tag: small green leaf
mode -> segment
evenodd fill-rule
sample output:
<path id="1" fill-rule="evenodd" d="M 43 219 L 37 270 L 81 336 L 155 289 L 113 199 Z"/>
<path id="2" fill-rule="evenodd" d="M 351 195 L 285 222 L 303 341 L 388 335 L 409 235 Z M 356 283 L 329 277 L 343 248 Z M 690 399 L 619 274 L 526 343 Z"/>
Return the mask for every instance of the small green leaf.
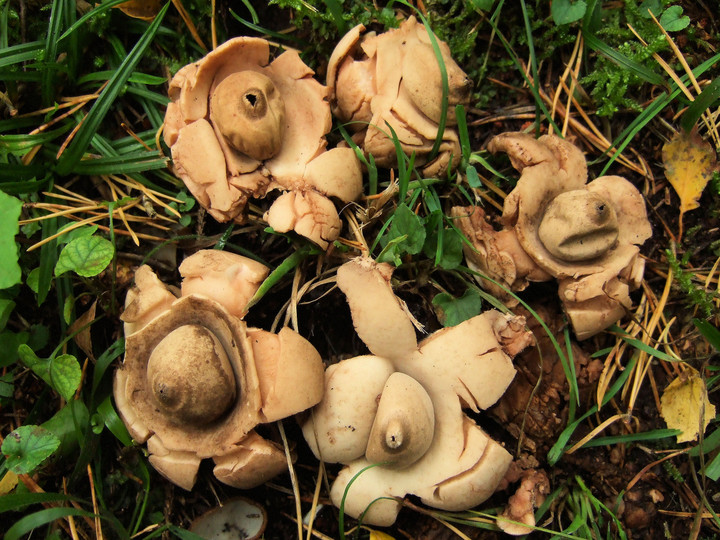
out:
<path id="1" fill-rule="evenodd" d="M 551 14 L 555 24 L 560 25 L 568 24 L 582 19 L 585 14 L 587 8 L 585 0 L 579 0 L 575 2 L 571 2 L 570 0 L 553 0 L 551 6 Z"/>
<path id="2" fill-rule="evenodd" d="M 26 279 L 26 283 L 31 290 L 36 294 L 38 294 L 39 287 L 40 269 L 39 267 L 30 271 Z"/>
<path id="3" fill-rule="evenodd" d="M 433 298 L 432 303 L 437 309 L 437 316 L 443 326 L 448 327 L 457 325 L 475 316 L 479 315 L 482 311 L 482 298 L 478 292 L 469 287 L 460 298 L 456 298 L 448 293 L 442 293 L 438 294 Z"/>
<path id="4" fill-rule="evenodd" d="M 85 237 L 90 236 L 96 232 L 99 226 L 95 225 L 92 225 L 90 226 L 85 226 L 76 228 L 58 237 L 58 244 L 67 244 L 73 240 L 77 238 Z M 60 228 L 59 233 L 65 229 L 73 225 L 72 223 Z"/>
<path id="5" fill-rule="evenodd" d="M 81 368 L 78 361 L 74 356 L 67 354 L 62 355 L 55 358 L 45 359 L 39 358 L 29 346 L 23 344 L 18 347 L 18 354 L 22 363 L 28 367 L 63 397 L 66 401 L 70 401 L 78 388 L 81 380 Z"/>
<path id="6" fill-rule="evenodd" d="M 387 232 L 380 240 L 381 245 L 385 248 L 378 258 L 379 262 L 393 262 L 397 265 L 400 264 L 402 256 L 406 254 L 414 255 L 421 251 L 425 242 L 426 234 L 425 228 L 423 222 L 406 204 L 402 203 L 397 208 L 393 216 L 393 220 L 391 225 Z"/>
<path id="7" fill-rule="evenodd" d="M 63 318 L 66 324 L 70 325 L 72 321 L 72 313 L 74 305 L 74 301 L 75 299 L 73 295 L 70 295 L 65 298 L 63 308 Z"/>
<path id="8" fill-rule="evenodd" d="M 1 332 L 0 333 L 0 350 L 2 353 L 0 356 L 0 368 L 8 367 L 16 362 L 18 357 L 17 351 L 20 345 L 27 342 L 29 338 L 29 332 L 24 332 L 16 333 L 6 330 Z"/>
<path id="9" fill-rule="evenodd" d="M 0 398 L 12 397 L 14 392 L 14 386 L 13 381 L 14 377 L 12 373 L 7 373 L 7 374 L 0 376 Z"/>
<path id="10" fill-rule="evenodd" d="M 467 181 L 469 186 L 473 188 L 478 188 L 482 187 L 482 183 L 479 178 L 477 171 L 473 165 L 469 165 L 466 169 L 466 175 Z"/>
<path id="11" fill-rule="evenodd" d="M 19 231 L 18 221 L 22 206 L 22 202 L 15 198 L 0 191 L 0 289 L 5 289 L 21 282 L 22 273 L 18 263 L 19 255 L 15 241 L 15 237 Z"/>
<path id="12" fill-rule="evenodd" d="M 71 241 L 64 247 L 59 256 L 55 269 L 55 275 L 58 276 L 70 270 L 74 271 L 79 275 L 85 277 L 90 277 L 95 276 L 104 270 L 110 263 L 114 255 L 114 246 L 110 241 L 104 238 L 96 236 L 82 236 Z"/>
<path id="13" fill-rule="evenodd" d="M 651 17 L 650 13 L 656 17 L 661 13 L 662 9 L 662 4 L 661 0 L 644 0 L 639 8 L 641 16 L 645 18 L 650 19 Z"/>
<path id="14" fill-rule="evenodd" d="M 40 426 L 47 430 L 58 438 L 61 444 L 58 449 L 58 456 L 64 456 L 69 455 L 78 448 L 89 423 L 89 413 L 84 403 L 80 400 L 71 400 L 52 417 Z"/>
<path id="15" fill-rule="evenodd" d="M 16 305 L 14 301 L 7 299 L 0 299 L 0 331 L 4 329 L 8 319 L 13 310 Z"/>
<path id="16" fill-rule="evenodd" d="M 27 474 L 32 472 L 58 449 L 61 441 L 54 435 L 40 426 L 26 425 L 18 428 L 9 434 L 4 440 L 0 449 L 7 459 L 7 467 L 17 474 Z"/>
<path id="17" fill-rule="evenodd" d="M 463 257 L 463 250 L 462 252 L 463 241 L 461 236 L 454 228 L 443 228 L 441 245 L 442 249 L 438 256 L 438 239 L 439 235 L 437 229 L 433 229 L 428 236 L 423 249 L 424 254 L 429 258 L 434 258 L 437 266 L 449 270 L 455 269 L 462 263 Z"/>
<path id="18" fill-rule="evenodd" d="M 683 16 L 683 8 L 678 5 L 671 6 L 664 11 L 661 16 L 659 22 L 664 29 L 669 32 L 674 32 L 683 30 L 690 24 L 690 20 L 688 16 Z"/>

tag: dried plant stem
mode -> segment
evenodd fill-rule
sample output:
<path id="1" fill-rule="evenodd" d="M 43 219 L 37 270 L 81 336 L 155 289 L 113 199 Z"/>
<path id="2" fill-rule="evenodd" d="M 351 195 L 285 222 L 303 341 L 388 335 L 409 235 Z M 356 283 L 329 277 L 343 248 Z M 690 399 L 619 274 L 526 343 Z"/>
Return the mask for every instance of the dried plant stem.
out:
<path id="1" fill-rule="evenodd" d="M 280 433 L 284 448 L 291 480 L 296 510 L 298 530 L 298 540 L 303 540 L 302 514 L 300 493 L 296 473 L 295 471 L 289 446 L 282 421 L 283 420 L 278 420 L 277 425 Z"/>

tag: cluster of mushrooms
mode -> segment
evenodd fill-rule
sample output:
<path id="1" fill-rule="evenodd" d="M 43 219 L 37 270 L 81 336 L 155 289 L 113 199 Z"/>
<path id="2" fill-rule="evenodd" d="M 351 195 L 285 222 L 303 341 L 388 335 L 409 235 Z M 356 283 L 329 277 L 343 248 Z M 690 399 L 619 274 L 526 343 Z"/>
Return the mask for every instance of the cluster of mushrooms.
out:
<path id="1" fill-rule="evenodd" d="M 195 485 L 201 460 L 213 459 L 216 479 L 235 487 L 251 489 L 288 468 L 283 446 L 257 432 L 259 426 L 296 415 L 308 445 L 320 461 L 344 464 L 331 487 L 331 500 L 348 514 L 374 525 L 392 525 L 405 495 L 418 495 L 427 506 L 458 511 L 478 505 L 509 482 L 512 456 L 462 411 L 483 412 L 498 401 L 515 377 L 512 358 L 534 341 L 522 318 L 491 310 L 417 341 L 413 317 L 391 289 L 392 267 L 361 256 L 340 266 L 336 282 L 348 300 L 355 329 L 371 353 L 326 367 L 313 345 L 288 327 L 275 334 L 245 325 L 246 306 L 268 274 L 268 268 L 254 260 L 218 250 L 204 250 L 187 257 L 180 266 L 181 288 L 163 284 L 148 266 L 138 268 L 123 314 L 127 353 L 115 377 L 114 393 L 118 411 L 137 443 L 147 443 L 150 463 L 169 480 L 188 491 Z M 358 25 L 339 42 L 328 64 L 327 86 L 318 83 L 295 51 L 287 50 L 270 62 L 269 43 L 259 38 L 233 38 L 173 77 L 163 135 L 172 153 L 174 172 L 217 221 L 244 221 L 249 201 L 280 192 L 263 217 L 276 232 L 295 232 L 325 249 L 338 238 L 342 225 L 336 205 L 355 201 L 362 195 L 362 170 L 354 149 L 344 145 L 326 148 L 332 113 L 348 125 L 357 147 L 380 167 L 397 165 L 396 142 L 430 176 L 456 167 L 461 156 L 453 105 L 469 103 L 471 83 L 451 57 L 449 48 L 412 17 L 395 29 L 378 35 Z M 509 291 L 521 291 L 530 282 L 558 278 L 562 302 L 579 338 L 586 338 L 616 321 L 630 304 L 629 291 L 638 286 L 644 268 L 637 247 L 651 235 L 642 198 L 630 183 L 619 177 L 602 177 L 588 184 L 584 157 L 576 147 L 556 137 L 510 133 L 492 139 L 490 150 L 506 152 L 522 176 L 505 202 L 501 230 L 495 231 L 478 207 L 455 207 L 451 213 L 470 242 L 464 250 L 469 265 L 490 279 L 481 282 L 511 306 Z M 543 483 L 528 474 L 498 525 L 511 534 L 525 534 L 534 524 L 535 486 Z M 445 92 L 435 47 L 440 51 L 449 83 Z M 447 96 L 449 114 L 443 120 L 442 99 Z M 441 125 L 440 147 L 432 151 Z"/>

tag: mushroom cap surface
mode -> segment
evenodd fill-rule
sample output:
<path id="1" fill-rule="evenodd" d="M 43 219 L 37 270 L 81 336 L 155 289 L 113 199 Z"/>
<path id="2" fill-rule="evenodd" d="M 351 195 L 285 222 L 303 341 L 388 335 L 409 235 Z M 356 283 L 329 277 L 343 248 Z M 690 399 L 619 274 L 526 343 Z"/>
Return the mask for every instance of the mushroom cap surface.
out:
<path id="1" fill-rule="evenodd" d="M 124 323 L 124 332 L 126 336 L 131 334 L 143 327 L 163 312 L 169 309 L 171 304 L 176 300 L 176 296 L 159 280 L 149 266 L 143 264 L 135 273 L 134 285 L 128 292 L 126 296 L 125 308 L 120 318 Z"/>
<path id="2" fill-rule="evenodd" d="M 302 425 L 303 434 L 311 449 L 318 459 L 330 463 L 340 462 L 347 463 L 364 455 L 377 410 L 379 400 L 386 382 L 393 372 L 392 364 L 388 360 L 375 356 L 360 356 L 329 366 L 325 372 L 325 397 L 311 412 Z"/>
<path id="3" fill-rule="evenodd" d="M 388 463 L 399 468 L 406 467 L 415 462 L 426 453 L 432 442 L 434 434 L 434 409 L 430 398 L 422 386 L 413 378 L 403 373 L 395 372 L 386 381 L 378 406 L 369 436 L 365 455 L 368 461 L 375 463 Z"/>
<path id="4" fill-rule="evenodd" d="M 337 270 L 337 284 L 345 295 L 351 310 L 355 329 L 361 339 L 375 355 L 392 360 L 404 358 L 417 348 L 415 330 L 405 305 L 393 292 L 390 282 L 392 268 L 386 264 L 378 264 L 369 259 L 355 259 L 350 263 L 346 263 Z"/>
<path id="5" fill-rule="evenodd" d="M 152 351 L 147 361 L 146 371 L 147 383 L 155 404 L 168 416 L 178 423 L 196 424 L 215 421 L 229 408 L 236 398 L 236 385 L 234 373 L 226 352 L 217 337 L 205 327 L 197 324 L 187 324 L 178 327 L 167 334 Z"/>
<path id="6" fill-rule="evenodd" d="M 244 325 L 225 311 L 219 304 L 204 297 L 192 295 L 176 300 L 170 309 L 152 321 L 142 329 L 127 337 L 125 361 L 120 369 L 125 383 L 115 390 L 122 393 L 122 397 L 117 398 L 119 416 L 125 418 L 125 409 L 129 407 L 132 415 L 147 431 L 155 434 L 168 451 L 193 451 L 201 458 L 208 458 L 218 454 L 244 437 L 259 422 L 260 397 L 259 386 L 253 360 Z M 201 326 L 211 333 L 221 345 L 232 369 L 233 379 L 237 399 L 233 406 L 217 418 L 208 418 L 205 423 L 196 418 L 193 422 L 183 422 L 175 417 L 169 408 L 161 408 L 156 397 L 156 391 L 149 379 L 148 367 L 152 368 L 151 357 L 158 346 L 164 349 L 162 353 L 166 357 L 174 352 L 181 357 L 190 346 L 189 342 L 173 343 L 166 341 L 166 337 L 177 329 L 189 325 Z M 193 387 L 197 381 L 190 379 L 186 380 L 187 387 Z M 137 428 L 132 436 L 143 443 L 146 437 L 137 437 Z M 198 377 L 197 370 L 193 369 L 189 376 Z M 174 387 L 179 391 L 183 390 L 178 384 Z M 202 392 L 202 388 L 198 387 L 196 392 Z"/>
<path id="7" fill-rule="evenodd" d="M 332 202 L 323 196 L 313 191 L 288 191 L 279 197 L 265 214 L 264 218 L 273 229 L 278 232 L 288 232 L 294 230 L 299 234 L 311 240 L 323 249 L 327 248 L 331 242 L 339 236 L 342 223 Z"/>
<path id="8" fill-rule="evenodd" d="M 266 160 L 277 154 L 282 144 L 285 127 L 285 105 L 282 97 L 276 89 L 271 79 L 262 73 L 248 70 L 231 74 L 218 84 L 210 99 L 210 118 L 216 127 L 234 149 L 258 161 Z"/>
<path id="9" fill-rule="evenodd" d="M 207 540 L 233 540 L 239 537 L 248 540 L 256 540 L 261 538 L 267 524 L 267 515 L 263 506 L 247 498 L 237 497 L 225 502 L 222 506 L 211 509 L 195 519 L 191 524 L 189 530 Z"/>

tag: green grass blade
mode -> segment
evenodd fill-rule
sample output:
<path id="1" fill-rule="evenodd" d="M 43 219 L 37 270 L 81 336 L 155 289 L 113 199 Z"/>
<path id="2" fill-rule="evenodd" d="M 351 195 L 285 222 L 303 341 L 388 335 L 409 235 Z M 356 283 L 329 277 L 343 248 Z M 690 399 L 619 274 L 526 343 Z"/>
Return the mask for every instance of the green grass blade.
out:
<path id="1" fill-rule="evenodd" d="M 657 115 L 667 106 L 671 104 L 682 92 L 674 83 L 672 91 L 657 97 L 650 106 L 645 109 L 631 124 L 627 126 L 613 142 L 612 147 L 617 149 L 616 153 L 613 155 L 600 173 L 601 176 L 605 175 L 612 164 L 615 160 L 624 150 L 638 133 Z M 714 66 L 720 59 L 720 53 L 718 53 L 692 70 L 695 77 L 699 77 L 706 71 Z M 688 80 L 688 76 L 684 75 L 680 80 L 685 84 Z"/>
<path id="2" fill-rule="evenodd" d="M 84 26 L 88 20 L 99 15 L 124 2 L 128 0 L 111 0 L 98 5 L 93 9 L 85 14 L 74 22 L 59 38 L 58 41 L 63 41 L 79 29 Z"/>
<path id="3" fill-rule="evenodd" d="M 29 505 L 44 503 L 65 502 L 75 500 L 75 498 L 61 493 L 13 493 L 0 496 L 0 514 L 11 511 L 18 511 Z"/>
<path id="4" fill-rule="evenodd" d="M 336 0 L 323 0 L 329 11 L 333 19 L 333 21 L 340 35 L 344 35 L 347 31 L 347 24 L 343 16 L 343 8 L 341 4 Z"/>
<path id="5" fill-rule="evenodd" d="M 114 360 L 124 353 L 125 340 L 119 337 L 97 360 L 93 372 L 91 392 L 94 394 L 99 386 L 103 376 L 110 365 Z"/>
<path id="6" fill-rule="evenodd" d="M 31 42 L 25 43 L 8 47 L 3 52 L 2 57 L 0 57 L 0 67 L 5 67 L 31 60 L 37 60 L 42 53 L 44 45 L 42 41 L 33 41 Z"/>
<path id="7" fill-rule="evenodd" d="M 420 13 L 420 18 L 424 25 L 432 46 L 437 61 L 441 76 L 442 87 L 441 110 L 441 115 L 438 124 L 438 128 L 436 138 L 431 151 L 428 157 L 428 161 L 432 161 L 437 155 L 443 140 L 446 125 L 449 102 L 449 85 L 447 71 L 437 39 L 424 16 Z"/>
<path id="8" fill-rule="evenodd" d="M 98 406 L 96 410 L 98 414 L 102 419 L 104 424 L 113 435 L 125 446 L 131 446 L 133 443 L 125 425 L 119 417 L 112 404 L 111 397 L 108 395 Z"/>
<path id="9" fill-rule="evenodd" d="M 465 107 L 459 103 L 455 108 L 457 123 L 457 128 L 461 146 L 462 162 L 459 170 L 465 170 L 469 161 L 471 153 L 471 146 L 467 122 Z"/>
<path id="10" fill-rule="evenodd" d="M 655 441 L 669 438 L 680 434 L 682 430 L 670 429 L 657 429 L 649 431 L 638 433 L 612 436 L 600 437 L 595 438 L 584 444 L 581 448 L 586 448 L 609 445 L 620 444 L 626 444 L 641 441 Z"/>
<path id="11" fill-rule="evenodd" d="M 48 106 L 52 103 L 56 89 L 54 81 L 58 65 L 56 61 L 58 53 L 58 39 L 64 17 L 64 12 L 66 0 L 54 0 L 52 7 L 45 43 L 45 47 L 43 58 L 42 98 L 43 103 Z"/>
<path id="12" fill-rule="evenodd" d="M 504 36 L 495 23 L 491 19 L 490 23 L 494 32 L 505 48 L 512 61 L 515 65 L 517 70 L 524 79 L 534 98 L 536 106 L 540 108 L 552 129 L 558 136 L 562 136 L 562 131 L 552 119 L 552 116 L 548 110 L 537 89 L 527 76 L 523 66 L 508 40 Z"/>
<path id="13" fill-rule="evenodd" d="M 700 319 L 693 319 L 693 323 L 700 332 L 716 351 L 720 352 L 720 330 L 707 321 Z"/>
<path id="14" fill-rule="evenodd" d="M 596 404 L 574 422 L 565 428 L 558 437 L 556 442 L 549 451 L 547 456 L 548 462 L 551 466 L 555 464 L 564 453 L 565 448 L 570 438 L 579 425 L 586 419 L 594 414 L 599 410 Z M 637 361 L 637 356 L 633 356 L 626 366 L 624 370 L 607 391 L 602 401 L 603 406 L 609 402 L 617 393 L 633 371 L 634 366 Z"/>
<path id="15" fill-rule="evenodd" d="M 79 162 L 72 168 L 72 172 L 77 174 L 94 175 L 127 174 L 165 168 L 169 159 L 163 156 L 159 157 L 156 152 L 143 152 L 128 155 L 112 156 L 88 160 L 84 160 Z"/>
<path id="16" fill-rule="evenodd" d="M 539 79 L 537 59 L 534 46 L 534 42 L 532 32 L 532 27 L 529 18 L 525 0 L 520 0 L 521 8 L 525 30 L 531 71 L 534 90 L 533 93 L 539 95 Z M 536 115 L 535 126 L 536 136 L 538 136 L 540 132 L 540 117 L 537 107 L 535 111 Z"/>
<path id="17" fill-rule="evenodd" d="M 65 175 L 69 174 L 81 159 L 91 140 L 109 111 L 118 95 L 137 65 L 153 39 L 171 3 L 167 2 L 163 7 L 132 50 L 123 61 L 85 118 L 75 137 L 61 157 L 56 169 L 58 174 Z"/>
<path id="18" fill-rule="evenodd" d="M 71 516 L 76 516 L 94 518 L 96 514 L 83 510 L 70 507 L 57 507 L 37 511 L 20 519 L 11 526 L 4 535 L 4 540 L 19 540 L 26 534 L 38 528 L 46 525 L 56 520 L 65 518 Z"/>
<path id="19" fill-rule="evenodd" d="M 304 41 L 291 34 L 285 34 L 270 30 L 248 21 L 237 14 L 231 9 L 229 9 L 230 15 L 242 24 L 255 31 L 268 36 L 282 42 L 283 41 L 290 41 L 300 48 L 304 48 L 306 44 Z"/>
<path id="20" fill-rule="evenodd" d="M 297 250 L 283 261 L 276 269 L 272 271 L 259 287 L 257 291 L 248 303 L 245 309 L 247 311 L 254 305 L 261 300 L 263 296 L 289 272 L 295 268 L 303 260 L 307 257 L 318 252 L 318 248 L 314 246 L 306 245 Z"/>
<path id="21" fill-rule="evenodd" d="M 642 65 L 628 58 L 611 47 L 596 37 L 594 33 L 588 29 L 583 28 L 583 37 L 587 46 L 606 57 L 616 64 L 620 69 L 629 71 L 633 73 L 650 84 L 660 86 L 666 86 L 666 81 L 659 75 Z"/>
<path id="22" fill-rule="evenodd" d="M 623 340 L 635 348 L 653 357 L 669 362 L 681 362 L 682 360 L 658 350 L 636 339 L 631 337 L 616 325 L 614 325 L 608 329 Z"/>
<path id="23" fill-rule="evenodd" d="M 681 122 L 681 126 L 684 130 L 689 132 L 695 125 L 704 112 L 712 106 L 720 97 L 720 77 L 713 80 L 710 84 L 705 87 L 697 98 L 692 103 L 684 113 Z"/>

